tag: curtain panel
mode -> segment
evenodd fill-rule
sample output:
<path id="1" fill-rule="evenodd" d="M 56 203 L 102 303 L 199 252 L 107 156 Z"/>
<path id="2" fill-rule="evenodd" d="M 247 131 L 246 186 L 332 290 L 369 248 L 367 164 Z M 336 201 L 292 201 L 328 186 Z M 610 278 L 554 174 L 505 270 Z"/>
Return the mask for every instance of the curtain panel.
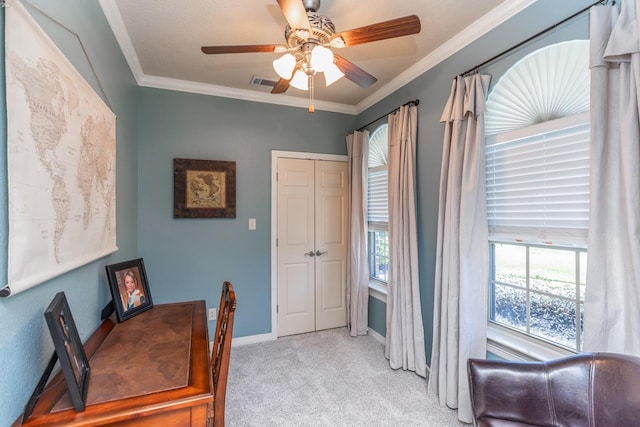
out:
<path id="1" fill-rule="evenodd" d="M 347 268 L 347 300 L 348 322 L 351 336 L 366 335 L 368 328 L 368 295 L 369 273 L 367 243 L 367 171 L 369 131 L 360 132 L 356 131 L 346 137 L 349 162 L 350 196 L 350 214 Z"/>
<path id="2" fill-rule="evenodd" d="M 445 132 L 441 172 L 436 260 L 432 355 L 428 391 L 437 396 L 441 405 L 459 409 L 458 417 L 462 422 L 472 423 L 472 414 L 466 364 L 469 357 L 482 358 L 486 356 L 487 313 L 488 307 L 488 229 L 485 184 L 485 155 L 484 116 L 490 76 L 477 74 L 467 77 L 458 76 L 453 82 L 450 95 L 440 121 L 445 123 Z"/>
<path id="3" fill-rule="evenodd" d="M 590 25 L 591 113 L 591 172 L 590 215 L 584 317 L 584 350 L 624 353 L 640 356 L 640 245 L 640 117 L 639 113 L 640 95 L 640 0 L 626 0 L 614 6 L 595 6 L 591 8 Z"/>
<path id="4" fill-rule="evenodd" d="M 387 328 L 385 354 L 389 361 L 391 368 L 415 371 L 419 376 L 426 377 L 426 360 L 423 324 L 419 288 L 416 206 L 415 171 L 417 121 L 417 106 L 403 106 L 395 113 L 390 115 L 388 119 L 389 151 L 388 177 L 389 211 L 389 270 L 386 323 Z"/>

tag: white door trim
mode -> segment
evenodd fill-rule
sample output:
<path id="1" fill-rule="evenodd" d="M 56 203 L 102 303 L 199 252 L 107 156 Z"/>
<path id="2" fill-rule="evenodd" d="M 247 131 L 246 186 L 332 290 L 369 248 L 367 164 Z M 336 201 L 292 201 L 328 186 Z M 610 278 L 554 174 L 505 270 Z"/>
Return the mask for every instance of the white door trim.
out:
<path id="1" fill-rule="evenodd" d="M 278 337 L 277 330 L 277 250 L 276 244 L 277 232 L 277 182 L 276 178 L 277 170 L 277 162 L 278 158 L 287 158 L 317 160 L 342 161 L 348 161 L 348 156 L 342 155 L 315 153 L 300 152 L 272 150 L 271 175 L 271 336 L 274 340 Z"/>

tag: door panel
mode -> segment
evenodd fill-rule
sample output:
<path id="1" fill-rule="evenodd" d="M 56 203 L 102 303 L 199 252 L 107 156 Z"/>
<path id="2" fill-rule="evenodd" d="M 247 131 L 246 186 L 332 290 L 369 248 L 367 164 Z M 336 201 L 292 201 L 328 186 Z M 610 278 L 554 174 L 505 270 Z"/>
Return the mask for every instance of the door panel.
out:
<path id="1" fill-rule="evenodd" d="M 290 286 L 286 286 L 285 302 L 286 314 L 288 318 L 300 316 L 304 317 L 309 311 L 315 308 L 309 305 L 309 300 L 313 301 L 313 295 L 309 295 L 309 288 L 305 286 L 298 286 L 295 284 L 305 283 L 309 276 L 309 263 L 298 263 L 300 264 L 289 263 L 284 268 L 285 281 Z"/>
<path id="2" fill-rule="evenodd" d="M 346 268 L 347 246 L 348 216 L 348 170 L 346 162 L 316 161 L 315 168 L 315 196 L 316 214 L 315 234 L 316 238 L 315 247 L 320 255 L 316 256 L 316 330 L 346 326 Z"/>
<path id="3" fill-rule="evenodd" d="M 302 196 L 291 196 L 285 201 L 286 205 L 284 208 L 287 216 L 284 233 L 284 243 L 288 249 L 294 251 L 302 248 L 313 247 L 313 236 L 311 232 L 313 225 L 310 221 L 312 216 L 309 210 L 309 199 Z"/>
<path id="4" fill-rule="evenodd" d="M 286 159 L 278 159 L 277 207 L 278 285 L 278 336 L 307 332 L 315 330 L 315 274 L 314 257 L 305 254 L 314 251 L 314 225 L 315 221 L 314 204 L 314 165 L 312 160 Z"/>
<path id="5" fill-rule="evenodd" d="M 345 271 L 345 263 L 341 261 L 320 261 L 316 260 L 316 268 L 320 268 L 321 282 L 326 285 L 321 289 L 320 302 L 321 300 L 321 312 L 337 310 L 341 310 L 344 308 L 343 295 L 341 284 L 342 283 L 341 278 Z"/>
<path id="6" fill-rule="evenodd" d="M 321 229 L 324 235 L 318 239 L 325 244 L 332 244 L 343 245 L 345 237 L 343 227 L 342 215 L 345 209 L 343 205 L 345 201 L 343 197 L 339 196 L 326 196 L 321 205 L 322 211 L 318 215 L 318 220 L 325 222 Z"/>

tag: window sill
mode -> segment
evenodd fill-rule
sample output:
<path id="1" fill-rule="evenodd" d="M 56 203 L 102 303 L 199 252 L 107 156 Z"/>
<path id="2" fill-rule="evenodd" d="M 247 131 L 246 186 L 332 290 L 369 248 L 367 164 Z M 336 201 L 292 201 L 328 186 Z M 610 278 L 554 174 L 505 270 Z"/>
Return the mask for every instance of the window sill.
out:
<path id="1" fill-rule="evenodd" d="M 545 361 L 576 354 L 570 351 L 518 333 L 489 322 L 487 333 L 487 351 L 507 360 L 534 361 Z"/>
<path id="2" fill-rule="evenodd" d="M 387 300 L 387 287 L 381 283 L 371 280 L 373 281 L 369 281 L 369 296 L 373 297 L 386 304 Z"/>

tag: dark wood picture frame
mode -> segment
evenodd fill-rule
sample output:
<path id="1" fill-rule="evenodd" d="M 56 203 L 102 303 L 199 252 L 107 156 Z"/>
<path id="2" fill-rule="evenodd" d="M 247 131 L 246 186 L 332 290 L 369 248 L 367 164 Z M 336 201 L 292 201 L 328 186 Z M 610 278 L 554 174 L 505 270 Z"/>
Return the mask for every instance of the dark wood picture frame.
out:
<path id="1" fill-rule="evenodd" d="M 236 161 L 218 161 L 174 158 L 173 162 L 174 172 L 174 218 L 236 218 Z"/>
<path id="2" fill-rule="evenodd" d="M 153 307 L 153 304 L 143 259 L 139 258 L 105 266 L 106 271 L 113 302 L 114 309 L 118 322 L 123 322 Z M 128 291 L 128 285 L 133 285 L 132 289 Z"/>
<path id="3" fill-rule="evenodd" d="M 88 388 L 90 368 L 83 344 L 78 333 L 64 292 L 58 292 L 46 310 L 44 314 L 54 345 L 73 405 L 76 411 L 84 411 Z"/>

